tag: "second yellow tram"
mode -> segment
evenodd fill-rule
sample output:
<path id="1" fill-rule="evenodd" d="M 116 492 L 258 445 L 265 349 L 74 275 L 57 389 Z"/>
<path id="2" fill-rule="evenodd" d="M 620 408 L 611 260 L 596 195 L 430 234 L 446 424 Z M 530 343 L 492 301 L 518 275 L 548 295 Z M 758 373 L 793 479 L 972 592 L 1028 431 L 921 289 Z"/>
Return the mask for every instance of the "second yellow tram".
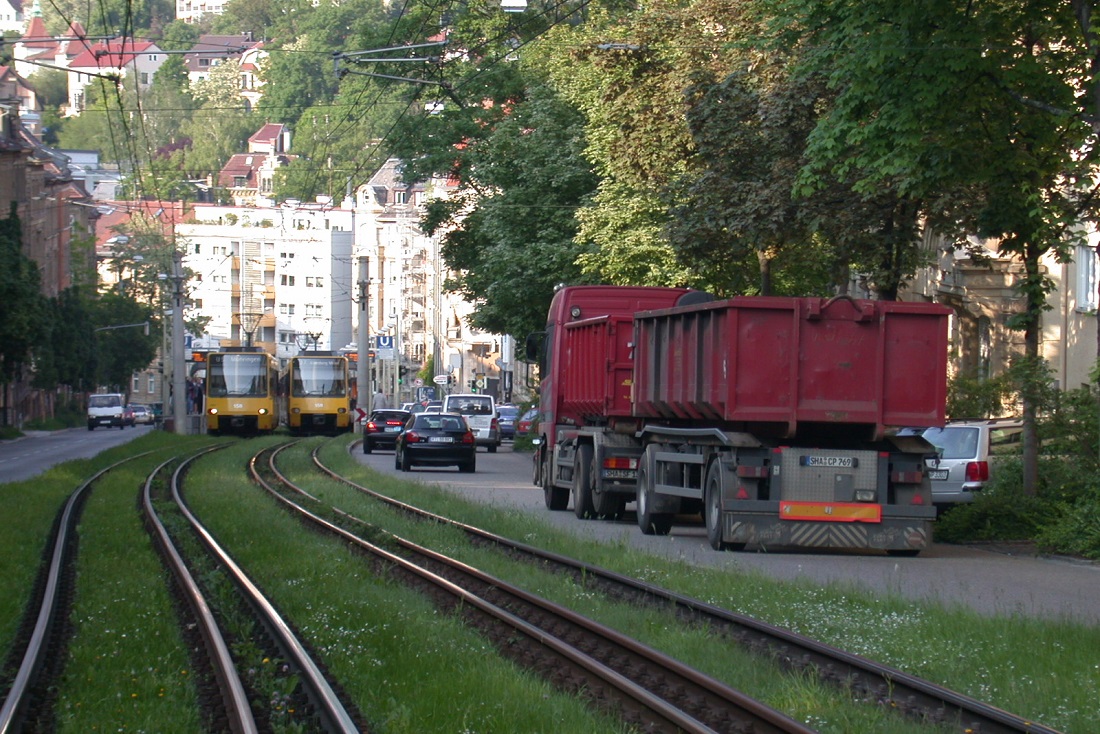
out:
<path id="1" fill-rule="evenodd" d="M 290 359 L 285 374 L 286 395 L 286 425 L 293 434 L 338 434 L 351 430 L 353 423 L 351 404 L 352 396 L 349 381 L 349 359 L 343 355 L 326 352 L 305 352 Z"/>

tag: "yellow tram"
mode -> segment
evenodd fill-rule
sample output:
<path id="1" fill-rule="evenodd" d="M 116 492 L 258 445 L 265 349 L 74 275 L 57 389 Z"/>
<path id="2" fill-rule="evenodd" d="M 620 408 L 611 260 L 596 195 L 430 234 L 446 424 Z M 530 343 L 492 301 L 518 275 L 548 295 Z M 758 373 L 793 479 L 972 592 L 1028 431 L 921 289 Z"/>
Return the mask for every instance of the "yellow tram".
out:
<path id="1" fill-rule="evenodd" d="M 333 435 L 351 430 L 353 423 L 351 406 L 352 392 L 349 382 L 349 360 L 347 356 L 329 352 L 304 352 L 289 360 L 284 381 L 287 393 L 286 410 L 286 423 L 291 432 L 299 434 L 324 433 Z"/>
<path id="2" fill-rule="evenodd" d="M 271 433 L 278 427 L 281 413 L 280 408 L 281 398 L 277 359 L 258 347 L 227 347 L 207 355 L 207 372 L 205 388 L 205 413 L 208 434 L 217 435 L 224 433 L 247 434 Z"/>

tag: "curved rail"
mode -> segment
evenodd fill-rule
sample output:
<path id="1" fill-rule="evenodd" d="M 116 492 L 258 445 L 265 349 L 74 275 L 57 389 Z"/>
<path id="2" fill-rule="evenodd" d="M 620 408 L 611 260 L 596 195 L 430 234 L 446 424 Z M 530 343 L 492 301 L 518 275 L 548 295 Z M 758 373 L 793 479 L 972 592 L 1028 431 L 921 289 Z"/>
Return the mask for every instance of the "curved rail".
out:
<path id="1" fill-rule="evenodd" d="M 318 457 L 319 447 L 313 451 L 313 463 L 326 475 L 393 507 L 422 518 L 458 527 L 473 538 L 565 569 L 588 582 L 593 581 L 648 603 L 660 602 L 672 605 L 681 616 L 719 630 L 748 647 L 768 652 L 790 666 L 815 668 L 821 678 L 856 691 L 893 708 L 925 720 L 958 724 L 961 729 L 989 734 L 1060 734 L 1056 730 L 900 670 L 839 649 L 797 633 L 607 569 L 520 542 L 422 509 L 354 483 L 325 466 Z"/>
<path id="2" fill-rule="evenodd" d="M 450 604 L 466 613 L 477 611 L 476 625 L 507 628 L 505 632 L 489 632 L 498 639 L 508 639 L 508 648 L 522 647 L 522 657 L 542 656 L 551 651 L 554 667 L 568 666 L 573 688 L 611 694 L 636 723 L 644 722 L 648 731 L 712 732 L 741 731 L 808 734 L 812 729 L 776 710 L 680 662 L 614 630 L 463 563 L 388 533 L 411 559 L 383 549 L 320 516 L 282 494 L 259 474 L 255 457 L 250 463 L 254 477 L 271 495 L 307 519 L 411 576 L 428 594 L 450 596 Z M 315 498 L 282 475 L 274 465 L 279 449 L 270 453 L 268 470 L 291 490 L 316 502 Z M 332 508 L 342 517 L 366 526 L 364 522 Z M 516 632 L 524 637 L 525 643 L 515 641 Z M 663 692 L 674 691 L 675 702 Z"/>
<path id="3" fill-rule="evenodd" d="M 16 731 L 27 712 L 35 680 L 45 666 L 47 654 L 58 630 L 62 600 L 73 583 L 65 578 L 65 570 L 73 561 L 76 541 L 76 527 L 82 507 L 90 487 L 104 475 L 122 465 L 146 456 L 152 452 L 144 452 L 115 463 L 97 472 L 74 490 L 59 513 L 43 590 L 39 598 L 38 614 L 21 663 L 0 710 L 0 734 Z"/>
<path id="4" fill-rule="evenodd" d="M 177 472 L 173 478 L 172 495 L 180 510 L 198 536 L 201 541 L 228 573 L 231 579 L 265 620 L 265 624 L 282 651 L 297 669 L 311 702 L 315 706 L 325 731 L 355 733 L 361 731 L 348 711 L 305 646 L 278 612 L 246 574 L 191 511 L 181 495 Z"/>
<path id="5" fill-rule="evenodd" d="M 258 730 L 243 683 L 240 678 L 231 653 L 205 597 L 172 540 L 153 504 L 152 489 L 156 476 L 174 460 L 170 459 L 157 467 L 146 480 L 142 494 L 142 505 L 154 542 L 177 581 L 194 616 L 218 685 L 230 730 L 238 734 L 253 734 Z M 182 470 L 193 460 L 212 451 L 219 450 L 221 446 L 205 450 L 181 462 L 172 475 L 172 486 L 177 485 Z"/>

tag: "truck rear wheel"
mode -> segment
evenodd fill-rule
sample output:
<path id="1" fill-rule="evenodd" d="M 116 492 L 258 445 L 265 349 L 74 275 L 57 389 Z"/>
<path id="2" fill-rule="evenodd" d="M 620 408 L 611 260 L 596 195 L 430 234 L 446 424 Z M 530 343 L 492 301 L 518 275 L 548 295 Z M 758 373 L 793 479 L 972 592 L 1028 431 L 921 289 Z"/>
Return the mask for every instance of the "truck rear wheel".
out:
<path id="1" fill-rule="evenodd" d="M 651 509 L 653 502 L 652 490 L 650 488 L 650 453 L 648 449 L 640 461 L 637 477 L 637 520 L 642 533 L 648 535 L 667 535 L 671 531 L 672 523 L 672 515 L 665 513 L 654 513 Z"/>
<path id="2" fill-rule="evenodd" d="M 626 501 L 621 495 L 606 491 L 599 491 L 594 488 L 592 492 L 592 499 L 593 509 L 596 515 L 602 519 L 609 520 L 620 520 L 624 514 Z"/>
<path id="3" fill-rule="evenodd" d="M 713 549 L 721 551 L 730 547 L 723 540 L 723 522 L 721 510 L 722 504 L 722 470 L 720 461 L 713 461 L 708 469 L 704 487 L 704 518 L 708 540 Z"/>
<path id="4" fill-rule="evenodd" d="M 596 514 L 593 507 L 591 482 L 592 476 L 593 448 L 589 443 L 578 446 L 574 459 L 572 490 L 574 513 L 578 519 L 590 519 Z"/>
<path id="5" fill-rule="evenodd" d="M 544 502 L 547 509 L 554 511 L 565 511 L 568 507 L 570 493 L 568 489 L 563 489 L 555 486 L 552 481 L 551 456 L 547 455 L 545 446 L 544 450 L 535 454 L 535 471 L 544 492 Z"/>

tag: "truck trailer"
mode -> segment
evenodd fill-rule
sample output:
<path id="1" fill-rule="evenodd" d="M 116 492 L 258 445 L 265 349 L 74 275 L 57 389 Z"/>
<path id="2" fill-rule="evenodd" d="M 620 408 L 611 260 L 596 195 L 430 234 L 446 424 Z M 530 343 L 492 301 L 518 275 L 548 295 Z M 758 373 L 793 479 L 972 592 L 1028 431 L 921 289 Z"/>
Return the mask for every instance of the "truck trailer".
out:
<path id="1" fill-rule="evenodd" d="M 540 407 L 533 476 L 550 510 L 567 510 L 571 498 L 577 518 L 621 519 L 627 503 L 634 501 L 639 527 L 646 534 L 669 534 L 677 516 L 701 514 L 714 549 L 785 547 L 876 549 L 899 555 L 916 555 L 929 544 L 935 513 L 923 459 L 936 449 L 903 427 L 943 425 L 945 418 L 948 308 L 933 304 L 831 298 L 739 297 L 719 301 L 689 289 L 579 285 L 558 290 L 551 304 L 546 331 L 527 340 L 529 356 L 540 363 Z"/>

